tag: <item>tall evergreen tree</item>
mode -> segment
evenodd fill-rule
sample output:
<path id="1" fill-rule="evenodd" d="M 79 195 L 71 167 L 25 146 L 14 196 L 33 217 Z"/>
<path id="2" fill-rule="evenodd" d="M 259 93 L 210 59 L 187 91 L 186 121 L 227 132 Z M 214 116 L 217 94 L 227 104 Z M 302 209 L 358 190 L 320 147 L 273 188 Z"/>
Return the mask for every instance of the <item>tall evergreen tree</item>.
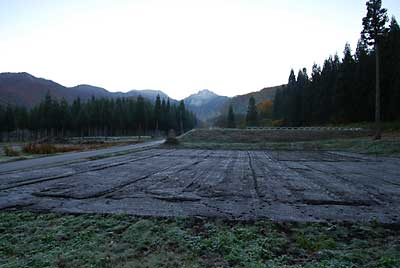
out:
<path id="1" fill-rule="evenodd" d="M 163 99 L 162 102 L 161 107 L 160 128 L 160 129 L 164 131 L 168 131 L 167 122 L 167 105 L 165 99 Z"/>
<path id="2" fill-rule="evenodd" d="M 5 111 L 4 116 L 4 122 L 6 127 L 5 128 L 7 132 L 7 141 L 11 140 L 10 139 L 10 132 L 14 130 L 15 130 L 16 123 L 15 122 L 15 114 L 13 108 L 10 104 L 8 104 Z"/>
<path id="3" fill-rule="evenodd" d="M 250 127 L 258 126 L 258 115 L 257 108 L 255 102 L 255 100 L 253 96 L 251 96 L 249 100 L 247 113 L 246 118 L 246 125 Z"/>
<path id="4" fill-rule="evenodd" d="M 299 106 L 298 105 L 298 94 L 296 77 L 294 73 L 294 72 L 293 68 L 290 73 L 288 81 L 287 96 L 285 104 L 287 108 L 287 111 L 285 115 L 285 121 L 291 125 L 297 125 L 298 123 Z"/>
<path id="5" fill-rule="evenodd" d="M 296 84 L 296 77 L 294 73 L 294 71 L 292 68 L 290 74 L 288 81 L 288 85 L 289 87 L 297 85 Z"/>
<path id="6" fill-rule="evenodd" d="M 376 70 L 375 74 L 376 86 L 375 114 L 376 130 L 375 139 L 381 139 L 381 128 L 380 124 L 381 118 L 380 79 L 380 42 L 383 36 L 387 31 L 386 24 L 388 21 L 387 10 L 382 7 L 382 0 L 368 0 L 366 4 L 367 8 L 367 12 L 366 17 L 363 18 L 363 25 L 362 38 L 366 41 L 369 46 L 374 46 L 376 59 Z"/>
<path id="7" fill-rule="evenodd" d="M 156 131 L 157 129 L 158 131 L 160 126 L 159 126 L 161 119 L 161 100 L 159 95 L 157 95 L 154 108 L 155 127 Z"/>
<path id="8" fill-rule="evenodd" d="M 365 41 L 361 38 L 358 42 L 355 54 L 355 62 L 356 64 L 352 81 L 353 81 L 352 86 L 355 98 L 353 101 L 353 105 L 356 109 L 351 110 L 354 117 L 353 121 L 369 121 L 374 120 L 375 100 L 374 75 L 375 74 L 374 67 L 375 63 L 373 58 L 372 58 L 368 49 L 368 46 Z"/>
<path id="9" fill-rule="evenodd" d="M 335 113 L 335 119 L 341 122 L 352 121 L 354 120 L 354 116 L 352 111 L 354 108 L 354 102 L 356 97 L 352 89 L 353 85 L 355 61 L 352 55 L 350 44 L 346 43 L 344 51 L 344 56 L 339 71 L 336 86 L 336 93 L 335 104 L 336 108 Z"/>
<path id="10" fill-rule="evenodd" d="M 141 96 L 140 95 L 137 99 L 137 105 L 136 109 L 137 123 L 138 123 L 137 127 L 138 129 L 143 131 L 146 132 L 146 115 L 144 98 Z"/>
<path id="11" fill-rule="evenodd" d="M 384 89 L 382 92 L 382 101 L 385 105 L 382 110 L 383 115 L 383 119 L 390 120 L 396 120 L 400 119 L 400 72 L 400 28 L 395 18 L 393 17 L 390 24 L 388 33 L 386 38 L 382 41 L 383 50 L 381 54 L 382 74 L 382 88 Z"/>
<path id="12" fill-rule="evenodd" d="M 186 120 L 185 114 L 186 108 L 185 110 L 185 105 L 183 100 L 181 100 L 179 104 L 178 113 L 178 119 L 180 131 L 181 134 L 184 133 L 185 129 L 185 118 Z"/>
<path id="13" fill-rule="evenodd" d="M 236 128 L 235 116 L 234 113 L 232 105 L 230 105 L 229 108 L 227 120 L 227 127 L 230 128 Z"/>
<path id="14" fill-rule="evenodd" d="M 2 134 L 2 132 L 5 131 L 6 126 L 5 119 L 5 112 L 1 104 L 0 105 L 0 141 L 1 143 L 3 139 Z"/>

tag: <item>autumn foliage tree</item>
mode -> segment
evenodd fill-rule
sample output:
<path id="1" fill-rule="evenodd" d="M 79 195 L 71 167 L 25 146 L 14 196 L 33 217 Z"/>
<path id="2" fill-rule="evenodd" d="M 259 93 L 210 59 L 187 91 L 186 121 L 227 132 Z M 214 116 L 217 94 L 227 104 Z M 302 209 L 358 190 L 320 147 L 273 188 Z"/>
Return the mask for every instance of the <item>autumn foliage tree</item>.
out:
<path id="1" fill-rule="evenodd" d="M 259 112 L 259 115 L 260 119 L 270 119 L 272 118 L 273 106 L 273 102 L 270 100 L 268 99 L 261 102 L 257 105 L 257 108 Z"/>

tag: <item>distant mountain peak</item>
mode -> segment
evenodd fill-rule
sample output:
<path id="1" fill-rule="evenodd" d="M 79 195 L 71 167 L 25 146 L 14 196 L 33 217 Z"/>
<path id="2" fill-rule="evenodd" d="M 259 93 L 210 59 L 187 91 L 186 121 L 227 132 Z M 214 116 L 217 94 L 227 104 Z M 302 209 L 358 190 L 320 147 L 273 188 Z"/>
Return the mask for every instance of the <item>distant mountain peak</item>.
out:
<path id="1" fill-rule="evenodd" d="M 218 97 L 222 97 L 207 89 L 203 89 L 194 94 L 190 95 L 189 97 L 185 98 L 185 101 L 194 101 L 196 102 L 198 100 L 207 100 L 212 99 Z"/>
<path id="2" fill-rule="evenodd" d="M 217 94 L 207 89 L 203 89 L 203 90 L 198 91 L 197 95 L 210 95 L 217 96 Z"/>
<path id="3" fill-rule="evenodd" d="M 214 112 L 219 110 L 219 107 L 229 100 L 229 98 L 224 96 L 220 96 L 213 92 L 207 89 L 199 90 L 198 93 L 190 95 L 190 96 L 184 99 L 185 104 L 194 112 L 198 118 L 202 120 L 206 120 L 217 115 Z"/>

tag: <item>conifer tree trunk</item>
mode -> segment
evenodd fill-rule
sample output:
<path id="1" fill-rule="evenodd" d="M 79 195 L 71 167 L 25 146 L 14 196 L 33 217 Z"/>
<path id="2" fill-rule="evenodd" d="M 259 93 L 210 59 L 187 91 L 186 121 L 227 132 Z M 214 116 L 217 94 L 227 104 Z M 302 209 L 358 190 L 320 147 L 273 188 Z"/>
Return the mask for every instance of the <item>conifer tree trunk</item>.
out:
<path id="1" fill-rule="evenodd" d="M 180 111 L 180 134 L 182 135 L 184 132 L 183 120 L 182 111 Z"/>
<path id="2" fill-rule="evenodd" d="M 375 139 L 377 140 L 381 139 L 381 111 L 380 94 L 380 75 L 379 48 L 378 42 L 375 42 L 376 65 L 376 90 L 375 107 L 376 105 L 375 112 Z"/>

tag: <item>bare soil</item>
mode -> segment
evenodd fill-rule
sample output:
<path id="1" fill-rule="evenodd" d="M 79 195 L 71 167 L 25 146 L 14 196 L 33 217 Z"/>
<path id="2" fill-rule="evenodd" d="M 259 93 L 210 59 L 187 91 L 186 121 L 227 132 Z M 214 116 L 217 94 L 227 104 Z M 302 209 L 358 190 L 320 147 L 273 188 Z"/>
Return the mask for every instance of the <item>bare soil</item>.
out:
<path id="1" fill-rule="evenodd" d="M 268 219 L 276 221 L 316 222 L 323 221 L 368 221 L 375 220 L 385 223 L 400 223 L 400 159 L 370 157 L 357 154 L 339 152 L 293 151 L 251 151 L 150 149 L 118 156 L 54 166 L 0 174 L 0 209 L 18 209 L 73 213 L 105 213 L 128 214 L 146 216 L 190 216 L 215 217 L 236 220 Z"/>

